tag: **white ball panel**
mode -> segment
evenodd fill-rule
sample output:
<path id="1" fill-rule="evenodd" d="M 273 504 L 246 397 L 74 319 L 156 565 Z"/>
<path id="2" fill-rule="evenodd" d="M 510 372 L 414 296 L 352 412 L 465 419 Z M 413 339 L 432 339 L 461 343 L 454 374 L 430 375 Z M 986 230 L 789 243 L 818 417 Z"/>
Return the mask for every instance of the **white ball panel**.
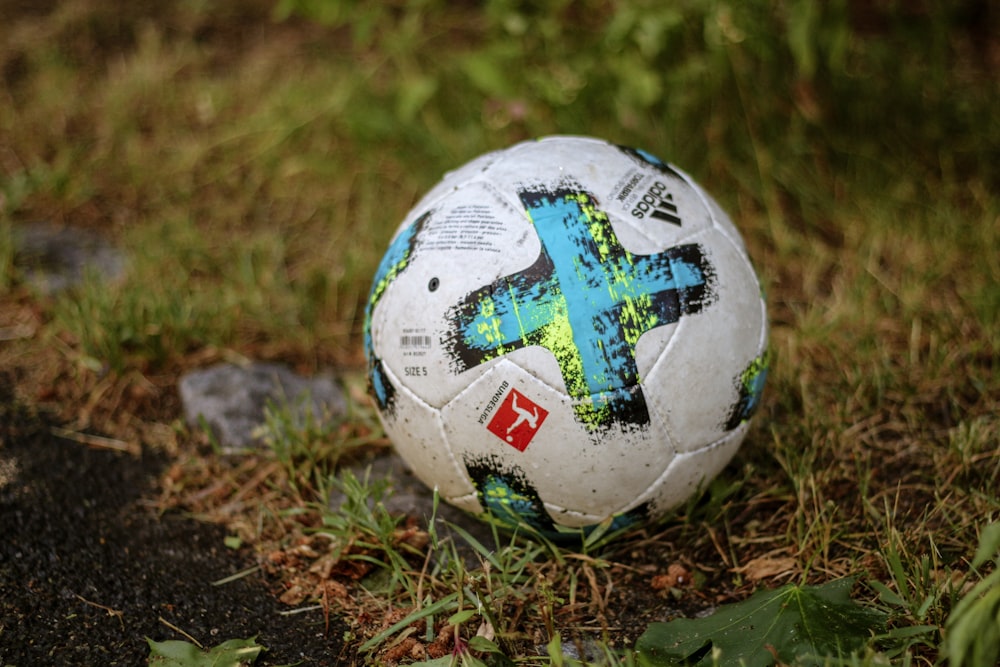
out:
<path id="1" fill-rule="evenodd" d="M 457 460 L 488 461 L 520 470 L 543 502 L 578 515 L 606 517 L 615 508 L 629 504 L 637 489 L 646 487 L 656 479 L 674 455 L 674 448 L 653 429 L 627 431 L 613 427 L 599 438 L 594 437 L 576 420 L 568 397 L 545 384 L 509 360 L 504 358 L 441 410 L 446 436 Z M 512 390 L 522 398 L 520 407 L 531 409 L 535 406 L 548 413 L 522 452 L 503 438 L 503 428 L 497 427 L 499 435 L 488 428 L 494 418 L 500 419 L 500 408 Z"/>
<path id="2" fill-rule="evenodd" d="M 383 295 L 372 316 L 372 345 L 375 355 L 381 358 L 385 368 L 392 373 L 399 385 L 407 388 L 427 404 L 438 409 L 464 388 L 464 383 L 448 370 L 449 361 L 445 355 L 438 340 L 444 322 L 443 309 L 433 310 L 414 295 L 422 286 L 425 290 L 431 276 L 421 275 L 421 271 L 412 271 L 408 268 L 405 277 L 392 283 Z M 473 369 L 471 373 L 482 372 L 486 369 Z"/>
<path id="3" fill-rule="evenodd" d="M 607 160 L 628 159 L 611 145 L 599 140 L 580 137 L 547 137 L 539 140 L 524 142 L 506 150 L 502 159 L 495 162 L 487 169 L 486 176 L 503 191 L 513 193 L 524 187 L 555 187 L 571 182 L 590 188 L 598 187 L 607 179 L 607 175 L 622 167 Z M 600 198 L 602 192 L 591 192 Z"/>
<path id="4" fill-rule="evenodd" d="M 682 504 L 720 473 L 736 454 L 746 434 L 748 426 L 744 424 L 717 442 L 697 450 L 677 454 L 658 480 L 647 489 L 645 493 L 639 495 L 629 509 L 647 502 L 652 504 L 652 514 L 662 514 Z"/>
<path id="5" fill-rule="evenodd" d="M 507 353 L 505 358 L 516 365 L 522 370 L 530 374 L 557 392 L 566 395 L 567 391 L 560 366 L 554 355 L 545 347 L 534 345 Z"/>
<path id="6" fill-rule="evenodd" d="M 467 495 L 448 498 L 446 499 L 448 503 L 457 508 L 475 515 L 481 515 L 485 510 L 480 502 L 478 493 L 473 493 Z"/>
<path id="7" fill-rule="evenodd" d="M 544 505 L 546 511 L 553 519 L 555 523 L 561 526 L 573 529 L 580 528 L 585 528 L 599 523 L 607 518 L 609 514 L 608 512 L 594 513 L 587 514 L 567 509 L 563 507 L 552 503 L 546 502 Z"/>
<path id="8" fill-rule="evenodd" d="M 380 414 L 383 427 L 399 453 L 409 465 L 417 477 L 431 488 L 437 487 L 442 498 L 458 497 L 475 492 L 465 472 L 464 466 L 457 462 L 447 445 L 440 411 L 425 403 L 408 390 L 390 370 L 385 370 L 395 390 L 393 408 L 391 412 Z"/>
<path id="9" fill-rule="evenodd" d="M 418 202 L 404 221 L 403 226 L 415 219 L 423 211 L 433 207 L 438 201 L 464 186 L 481 179 L 483 174 L 491 164 L 504 157 L 506 151 L 496 150 L 482 155 L 453 170 L 446 172 L 440 181 L 429 190 Z"/>
<path id="10" fill-rule="evenodd" d="M 654 367 L 659 361 L 664 351 L 669 345 L 677 330 L 679 322 L 675 322 L 656 327 L 642 334 L 635 345 L 635 358 L 641 385 L 645 384 Z"/>
<path id="11" fill-rule="evenodd" d="M 448 327 L 446 316 L 451 308 L 468 293 L 531 264 L 540 252 L 540 243 L 526 217 L 512 207 L 487 183 L 473 182 L 457 188 L 434 208 L 417 235 L 416 246 L 400 276 L 390 284 L 373 314 L 373 344 L 375 352 L 418 397 L 436 407 L 440 407 L 465 387 L 469 377 L 456 375 L 450 368 L 453 362 L 442 346 L 441 337 Z"/>
<path id="12" fill-rule="evenodd" d="M 721 207 L 714 198 L 709 195 L 705 190 L 698 185 L 692 182 L 692 187 L 696 189 L 701 195 L 714 220 L 716 227 L 727 237 L 738 246 L 741 252 L 746 254 L 746 248 L 744 240 L 730 217 Z"/>
<path id="13" fill-rule="evenodd" d="M 715 283 L 717 301 L 698 313 L 682 317 L 673 336 L 658 362 L 646 377 L 647 400 L 665 420 L 677 443 L 678 451 L 692 451 L 716 440 L 724 434 L 723 426 L 739 397 L 737 378 L 761 352 L 762 331 L 766 330 L 758 284 L 746 259 L 720 232 L 713 230 L 696 238 L 703 245 L 716 272 Z"/>

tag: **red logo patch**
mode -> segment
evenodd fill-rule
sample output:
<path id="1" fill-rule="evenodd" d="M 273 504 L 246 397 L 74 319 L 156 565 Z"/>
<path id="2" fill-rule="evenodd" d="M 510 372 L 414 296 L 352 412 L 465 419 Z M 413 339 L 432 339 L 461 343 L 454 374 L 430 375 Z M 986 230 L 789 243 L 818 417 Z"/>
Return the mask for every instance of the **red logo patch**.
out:
<path id="1" fill-rule="evenodd" d="M 536 404 L 516 390 L 511 389 L 487 426 L 488 430 L 508 444 L 522 452 L 526 449 L 548 415 L 548 411 Z"/>

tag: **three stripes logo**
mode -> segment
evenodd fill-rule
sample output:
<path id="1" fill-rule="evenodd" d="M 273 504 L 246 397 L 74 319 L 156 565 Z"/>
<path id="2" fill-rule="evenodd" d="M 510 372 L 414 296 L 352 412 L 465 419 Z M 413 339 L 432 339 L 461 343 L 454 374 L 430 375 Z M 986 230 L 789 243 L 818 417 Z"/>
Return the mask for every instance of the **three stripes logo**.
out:
<path id="1" fill-rule="evenodd" d="M 631 212 L 633 216 L 640 219 L 648 217 L 682 227 L 682 221 L 678 214 L 678 209 L 673 200 L 673 195 L 667 191 L 667 186 L 661 181 L 656 181 L 636 203 Z"/>

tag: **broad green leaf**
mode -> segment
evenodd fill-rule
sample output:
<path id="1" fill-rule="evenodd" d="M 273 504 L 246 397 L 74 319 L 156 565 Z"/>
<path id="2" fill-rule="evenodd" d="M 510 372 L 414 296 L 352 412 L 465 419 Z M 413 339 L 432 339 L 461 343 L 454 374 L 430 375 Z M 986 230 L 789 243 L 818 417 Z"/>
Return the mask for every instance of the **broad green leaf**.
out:
<path id="1" fill-rule="evenodd" d="M 990 560 L 995 559 L 1000 559 L 1000 520 L 987 526 L 982 530 L 980 541 L 976 554 L 973 561 L 973 567 L 981 567 Z"/>
<path id="2" fill-rule="evenodd" d="M 476 615 L 476 609 L 465 609 L 454 614 L 448 618 L 447 623 L 450 625 L 455 626 L 460 625 Z"/>
<path id="3" fill-rule="evenodd" d="M 896 606 L 905 607 L 907 603 L 904 599 L 881 582 L 873 580 L 869 584 L 875 591 L 879 593 L 879 598 L 882 602 Z"/>
<path id="4" fill-rule="evenodd" d="M 950 666 L 959 667 L 997 664 L 1000 654 L 1000 570 L 995 570 L 970 589 L 954 607 L 946 622 L 945 629 L 945 652 L 948 656 Z M 980 567 L 1000 555 L 1000 523 L 994 523 L 983 529 L 973 566 Z"/>
<path id="5" fill-rule="evenodd" d="M 503 653 L 499 647 L 492 641 L 482 636 L 478 636 L 471 637 L 468 643 L 468 649 L 481 653 L 495 654 L 502 655 Z"/>
<path id="6" fill-rule="evenodd" d="M 419 662 L 411 664 L 411 667 L 451 667 L 459 663 L 452 655 L 448 655 L 438 658 Z"/>
<path id="7" fill-rule="evenodd" d="M 636 648 L 640 664 L 648 666 L 709 665 L 752 667 L 769 667 L 778 661 L 804 666 L 823 664 L 823 657 L 847 654 L 862 647 L 872 634 L 884 628 L 885 616 L 880 612 L 859 605 L 849 598 L 853 580 L 841 579 L 819 586 L 799 586 L 790 584 L 774 590 L 759 591 L 745 601 L 724 606 L 708 617 L 697 619 L 678 619 L 669 622 L 652 624 L 638 640 Z"/>
<path id="8" fill-rule="evenodd" d="M 264 648 L 256 643 L 254 636 L 248 639 L 237 639 L 229 640 L 209 650 L 204 650 L 189 642 L 174 640 L 156 642 L 147 638 L 150 649 L 148 663 L 149 667 L 239 667 L 253 663 Z"/>
<path id="9" fill-rule="evenodd" d="M 975 586 L 960 602 L 949 617 L 946 624 L 945 651 L 952 667 L 977 667 L 981 665 L 994 665 L 1000 657 L 1000 571 L 996 571 L 992 575 Z"/>

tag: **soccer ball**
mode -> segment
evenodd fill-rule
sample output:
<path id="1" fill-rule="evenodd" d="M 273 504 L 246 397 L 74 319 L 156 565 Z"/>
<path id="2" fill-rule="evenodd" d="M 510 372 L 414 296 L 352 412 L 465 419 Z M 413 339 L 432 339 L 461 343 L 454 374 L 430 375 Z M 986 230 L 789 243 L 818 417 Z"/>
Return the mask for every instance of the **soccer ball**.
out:
<path id="1" fill-rule="evenodd" d="M 370 388 L 386 432 L 415 475 L 458 508 L 514 526 L 524 524 L 547 535 L 615 529 L 658 516 L 684 502 L 728 463 L 744 438 L 763 389 L 768 366 L 766 305 L 741 236 L 720 206 L 685 173 L 646 152 L 586 137 L 555 136 L 526 142 L 481 156 L 447 175 L 406 215 L 378 268 L 366 308 L 364 330 Z"/>

